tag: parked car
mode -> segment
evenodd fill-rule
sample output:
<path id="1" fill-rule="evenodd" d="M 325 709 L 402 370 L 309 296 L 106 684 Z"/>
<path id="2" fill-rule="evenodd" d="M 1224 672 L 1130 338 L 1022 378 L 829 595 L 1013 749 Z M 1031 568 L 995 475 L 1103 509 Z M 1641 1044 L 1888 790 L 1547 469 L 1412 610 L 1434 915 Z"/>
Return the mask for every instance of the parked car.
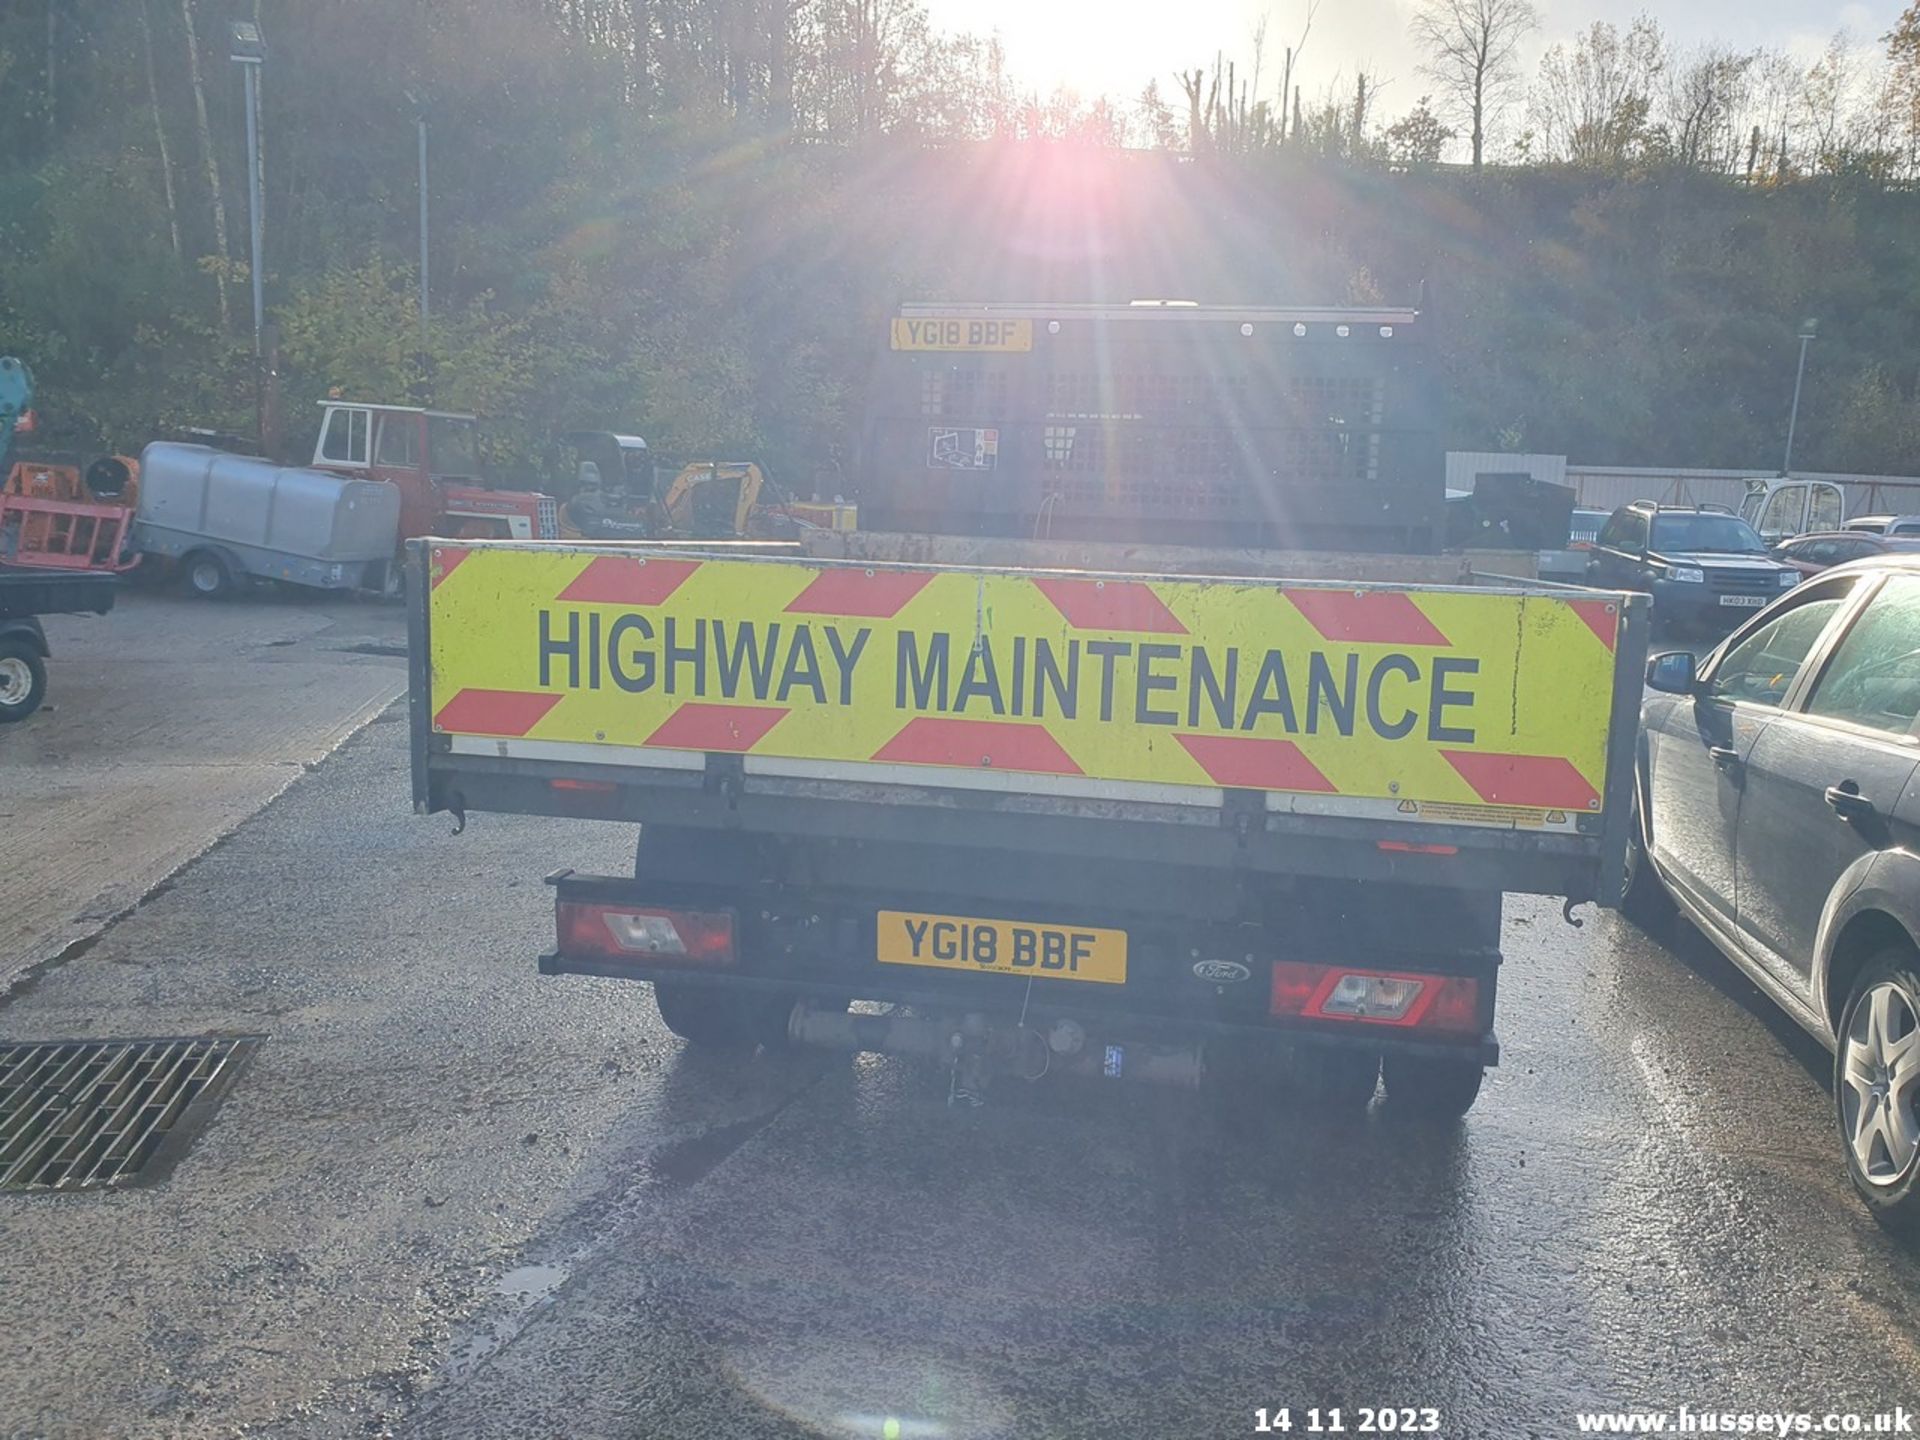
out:
<path id="1" fill-rule="evenodd" d="M 1772 558 L 1757 532 L 1746 521 L 1725 511 L 1661 506 L 1649 501 L 1638 501 L 1613 511 L 1589 553 L 1589 582 L 1600 587 L 1642 591 L 1653 595 L 1653 622 L 1657 628 L 1723 633 L 1752 611 L 1759 609 L 1802 578 L 1797 569 Z"/>
<path id="2" fill-rule="evenodd" d="M 1700 660 L 1682 650 L 1652 658 L 1636 768 L 1635 817 L 1621 908 L 1642 923 L 1656 922 L 1675 904 L 1778 1005 L 1834 1052 L 1834 1119 L 1853 1186 L 1876 1215 L 1895 1227 L 1920 1232 L 1920 790 L 1920 555 L 1890 554 L 1836 568 L 1794 589 Z"/>
<path id="3" fill-rule="evenodd" d="M 1804 577 L 1814 575 L 1839 564 L 1883 554 L 1920 551 L 1920 536 L 1909 538 L 1893 538 L 1862 531 L 1835 531 L 1797 536 L 1776 545 L 1772 552 L 1775 558 L 1794 567 Z"/>
<path id="4" fill-rule="evenodd" d="M 1890 536 L 1920 537 L 1920 515 L 1893 515 L 1877 514 L 1855 517 L 1846 521 L 1843 528 L 1852 531 L 1859 531 Z"/>

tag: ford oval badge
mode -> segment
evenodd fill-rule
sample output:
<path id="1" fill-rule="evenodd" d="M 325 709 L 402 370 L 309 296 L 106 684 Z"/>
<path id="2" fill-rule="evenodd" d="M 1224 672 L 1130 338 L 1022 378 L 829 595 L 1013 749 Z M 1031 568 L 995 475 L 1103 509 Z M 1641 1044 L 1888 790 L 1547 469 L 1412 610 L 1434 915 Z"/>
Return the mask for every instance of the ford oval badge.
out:
<path id="1" fill-rule="evenodd" d="M 1192 972 L 1199 980 L 1211 983 L 1222 984 L 1243 982 L 1251 978 L 1251 971 L 1248 966 L 1238 962 L 1211 959 L 1199 961 L 1191 966 Z"/>

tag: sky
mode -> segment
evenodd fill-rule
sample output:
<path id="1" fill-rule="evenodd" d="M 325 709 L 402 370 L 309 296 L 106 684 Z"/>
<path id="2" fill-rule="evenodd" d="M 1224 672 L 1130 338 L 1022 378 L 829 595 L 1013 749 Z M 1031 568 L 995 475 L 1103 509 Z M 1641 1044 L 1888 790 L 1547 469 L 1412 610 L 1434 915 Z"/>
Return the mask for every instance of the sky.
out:
<path id="1" fill-rule="evenodd" d="M 1270 18 L 1262 89 L 1272 94 L 1283 48 L 1297 40 L 1308 0 L 926 0 L 939 29 L 1001 36 L 1012 76 L 1024 87 L 1046 93 L 1063 86 L 1087 98 L 1101 94 L 1130 100 L 1153 78 L 1170 100 L 1180 96 L 1175 71 L 1211 66 L 1217 50 L 1240 62 L 1243 79 L 1252 54 L 1250 34 L 1263 12 Z M 1835 31 L 1845 28 L 1859 41 L 1876 44 L 1906 6 L 1902 0 L 1575 0 L 1535 0 L 1542 22 L 1524 54 L 1530 71 L 1546 47 L 1602 19 L 1623 28 L 1639 13 L 1650 13 L 1682 51 L 1718 39 L 1743 48 L 1780 45 L 1812 61 Z M 1418 59 L 1405 33 L 1415 0 L 1321 0 L 1302 54 L 1303 93 L 1311 98 L 1338 82 L 1343 92 L 1360 65 L 1388 82 L 1379 96 L 1383 113 L 1410 109 L 1427 85 L 1415 72 Z"/>

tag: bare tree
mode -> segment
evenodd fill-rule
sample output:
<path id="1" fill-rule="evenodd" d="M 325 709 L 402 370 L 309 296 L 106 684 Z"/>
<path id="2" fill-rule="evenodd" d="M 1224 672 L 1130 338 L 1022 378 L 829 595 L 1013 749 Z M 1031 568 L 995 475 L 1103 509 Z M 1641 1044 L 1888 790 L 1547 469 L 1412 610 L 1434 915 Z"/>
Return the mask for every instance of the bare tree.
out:
<path id="1" fill-rule="evenodd" d="M 1285 49 L 1280 86 L 1280 101 L 1281 121 L 1279 127 L 1279 139 L 1285 141 L 1290 133 L 1297 132 L 1300 110 L 1298 87 L 1295 81 L 1295 72 L 1319 6 L 1319 0 L 1306 0 L 1303 24 L 1297 40 Z M 1287 102 L 1290 90 L 1294 96 L 1293 110 L 1295 123 L 1290 132 L 1286 119 Z"/>
<path id="2" fill-rule="evenodd" d="M 1611 169 L 1640 154 L 1649 140 L 1654 88 L 1666 69 L 1666 42 L 1655 21 L 1642 15 L 1623 34 L 1606 22 L 1596 22 L 1575 39 L 1572 49 L 1556 44 L 1545 54 L 1530 101 L 1530 113 L 1547 157 L 1586 167 Z"/>
<path id="3" fill-rule="evenodd" d="M 1885 118 L 1873 101 L 1882 86 L 1877 57 L 1862 50 L 1845 30 L 1835 33 L 1822 55 L 1806 73 L 1798 92 L 1794 129 L 1813 166 L 1832 172 L 1870 159 L 1886 138 L 1881 128 Z"/>
<path id="4" fill-rule="evenodd" d="M 177 265 L 182 258 L 182 243 L 177 207 L 173 167 L 161 110 L 153 49 L 153 37 L 147 0 L 139 0 L 138 7 L 148 97 L 161 167 L 172 254 Z"/>
<path id="5" fill-rule="evenodd" d="M 1849 96 L 1855 83 L 1857 61 L 1847 36 L 1841 31 L 1832 37 L 1826 50 L 1808 71 L 1800 95 L 1800 125 L 1817 163 L 1828 167 L 1838 154 L 1843 141 Z"/>
<path id="6" fill-rule="evenodd" d="M 1920 0 L 1912 0 L 1892 31 L 1881 38 L 1887 47 L 1888 78 L 1883 101 L 1894 133 L 1903 149 L 1903 167 L 1909 179 L 1920 174 Z"/>
<path id="7" fill-rule="evenodd" d="M 1253 64 L 1250 86 L 1252 95 L 1257 99 L 1259 94 L 1269 20 L 1269 16 L 1264 12 L 1252 28 L 1250 36 Z M 1916 0 L 1916 4 L 1920 4 L 1920 0 Z"/>
<path id="8" fill-rule="evenodd" d="M 1169 151 L 1178 150 L 1180 143 L 1180 133 L 1171 107 L 1164 99 L 1156 80 L 1149 80 L 1135 104 L 1135 133 L 1147 148 Z"/>
<path id="9" fill-rule="evenodd" d="M 227 290 L 227 268 L 230 257 L 226 218 L 217 159 L 209 120 L 194 17 L 193 0 L 180 0 L 182 19 L 186 34 L 190 84 L 194 100 L 199 147 L 210 194 L 217 259 L 215 276 L 221 326 L 223 331 L 231 324 Z"/>
<path id="10" fill-rule="evenodd" d="M 1482 168 L 1487 126 L 1520 91 L 1517 51 L 1522 40 L 1538 26 L 1538 15 L 1530 0 L 1424 0 L 1411 23 L 1412 36 L 1426 57 L 1420 68 L 1438 87 L 1442 109 L 1459 117 L 1468 125 L 1473 168 Z"/>
<path id="11" fill-rule="evenodd" d="M 1757 52 L 1747 74 L 1740 123 L 1748 128 L 1751 154 L 1747 179 L 1754 181 L 1780 179 L 1790 166 L 1790 131 L 1798 103 L 1798 96 L 1804 77 L 1800 66 L 1782 50 L 1772 49 Z"/>
<path id="12" fill-rule="evenodd" d="M 1709 45 L 1669 68 L 1661 108 L 1661 120 L 1672 157 L 1682 165 L 1728 173 L 1737 167 L 1743 143 L 1755 149 L 1741 131 L 1753 69 L 1760 52 L 1737 53 L 1723 46 Z"/>
<path id="13" fill-rule="evenodd" d="M 793 121 L 793 82 L 791 58 L 794 17 L 794 0 L 770 0 L 767 16 L 768 56 L 768 114 L 772 129 L 783 131 L 790 129 Z"/>

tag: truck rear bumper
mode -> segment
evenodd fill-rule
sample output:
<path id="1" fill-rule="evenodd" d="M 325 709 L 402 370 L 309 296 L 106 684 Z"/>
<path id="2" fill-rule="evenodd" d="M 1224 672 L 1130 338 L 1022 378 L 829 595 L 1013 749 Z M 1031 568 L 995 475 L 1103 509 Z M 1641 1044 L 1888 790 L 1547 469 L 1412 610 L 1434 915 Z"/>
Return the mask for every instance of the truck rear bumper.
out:
<path id="1" fill-rule="evenodd" d="M 540 971 L 714 986 L 832 1014 L 856 999 L 911 1007 L 916 1015 L 973 1016 L 984 1027 L 1065 1025 L 1101 1044 L 1196 1045 L 1227 1039 L 1251 1049 L 1335 1046 L 1498 1062 L 1499 1047 L 1492 1028 L 1500 955 L 1479 914 L 1403 916 L 1419 939 L 1391 946 L 1381 943 L 1386 926 L 1303 902 L 1276 924 L 1259 925 L 1131 910 L 1124 903 L 1046 905 L 994 897 L 868 892 L 853 887 L 666 883 L 560 873 L 547 877 L 556 894 L 557 946 L 540 959 Z M 959 934 L 968 924 L 1032 931 L 1024 972 L 999 964 L 922 960 L 887 953 L 882 917 L 906 912 Z M 1049 935 L 1124 936 L 1121 968 L 1097 980 L 1068 977 L 1064 962 L 1048 967 Z M 1397 995 L 1414 994 L 1404 1013 L 1384 1020 L 1339 1014 L 1332 997 L 1347 975 L 1373 978 Z M 832 1023 L 817 1017 L 804 1039 L 835 1045 Z M 1006 961 L 1014 944 L 1003 937 L 995 961 Z M 1067 955 L 1070 937 L 1052 947 L 1055 957 Z"/>

